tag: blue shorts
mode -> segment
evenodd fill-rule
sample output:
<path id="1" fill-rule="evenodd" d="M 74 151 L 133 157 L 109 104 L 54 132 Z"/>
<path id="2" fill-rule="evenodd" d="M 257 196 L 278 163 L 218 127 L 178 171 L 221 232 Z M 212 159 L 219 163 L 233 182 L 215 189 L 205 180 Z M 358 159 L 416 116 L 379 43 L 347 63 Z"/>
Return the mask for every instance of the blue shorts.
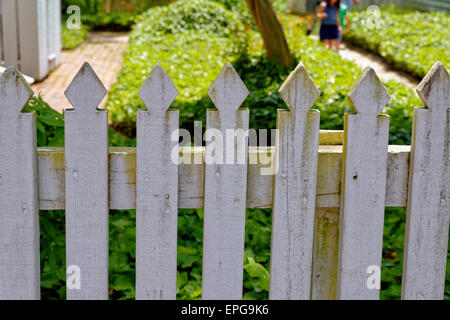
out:
<path id="1" fill-rule="evenodd" d="M 338 26 L 334 24 L 330 25 L 326 25 L 322 24 L 320 28 L 320 40 L 337 40 L 339 39 L 339 35 Z"/>

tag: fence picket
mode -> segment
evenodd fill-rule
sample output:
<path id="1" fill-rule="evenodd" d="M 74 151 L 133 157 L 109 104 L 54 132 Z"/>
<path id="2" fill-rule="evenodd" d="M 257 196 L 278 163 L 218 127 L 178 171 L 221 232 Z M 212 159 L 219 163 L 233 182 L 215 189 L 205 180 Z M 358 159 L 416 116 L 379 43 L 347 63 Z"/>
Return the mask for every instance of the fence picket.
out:
<path id="1" fill-rule="evenodd" d="M 158 63 L 140 89 L 139 94 L 148 109 L 137 111 L 137 207 L 136 230 L 136 298 L 141 300 L 146 299 L 176 299 L 177 263 L 177 229 L 178 195 L 178 139 L 171 140 L 172 133 L 179 129 L 179 111 L 167 111 L 170 105 L 179 93 L 170 78 Z"/>
<path id="2" fill-rule="evenodd" d="M 233 141 L 226 136 L 227 129 L 234 132 L 238 129 L 248 131 L 249 121 L 249 110 L 239 108 L 248 95 L 248 91 L 234 68 L 228 63 L 224 68 L 209 90 L 209 95 L 218 110 L 207 110 L 207 130 L 217 130 L 210 133 L 215 137 L 206 143 L 206 158 L 208 162 L 208 155 L 214 156 L 220 160 L 213 163 L 206 163 L 205 168 L 204 223 L 203 249 L 202 298 L 210 300 L 215 299 L 241 299 L 243 287 L 243 269 L 245 230 L 247 179 L 248 145 L 248 136 L 238 136 L 237 143 L 233 143 L 233 156 L 241 161 L 233 164 L 226 163 L 226 159 L 231 157 L 228 148 Z"/>
<path id="3" fill-rule="evenodd" d="M 407 207 L 404 265 L 403 272 L 402 299 L 443 299 L 447 258 L 448 235 L 450 214 L 450 77 L 442 63 L 436 63 L 416 89 L 426 108 L 415 108 L 414 113 L 408 202 Z"/>
<path id="4" fill-rule="evenodd" d="M 313 262 L 312 279 L 312 285 L 311 300 L 335 300 L 337 291 L 337 278 L 339 242 L 339 208 L 316 208 L 316 213 Z"/>
<path id="5" fill-rule="evenodd" d="M 345 115 L 344 130 L 344 144 L 339 235 L 339 257 L 337 299 L 379 299 L 379 287 L 369 287 L 368 283 L 372 265 L 376 268 L 381 268 L 381 262 L 386 185 L 389 129 L 389 117 L 385 115 L 379 115 L 383 108 L 389 102 L 389 96 L 373 69 L 367 66 L 348 95 L 357 113 Z"/>
<path id="6" fill-rule="evenodd" d="M 8 68 L 2 75 L 0 80 L 0 221 L 0 300 L 11 299 L 40 299 L 40 271 L 38 201 L 37 178 L 36 123 L 36 113 L 22 113 L 22 109 L 30 98 L 33 92 L 21 74 L 13 68 Z"/>
<path id="7" fill-rule="evenodd" d="M 320 93 L 304 66 L 300 63 L 286 80 L 280 89 L 280 93 L 290 110 L 278 110 L 277 123 L 278 132 L 276 149 L 278 162 L 278 170 L 274 178 L 272 237 L 270 284 L 270 299 L 309 299 L 311 294 L 311 278 L 313 243 L 317 168 L 319 138 L 320 116 L 319 110 L 310 110 Z"/>
<path id="8" fill-rule="evenodd" d="M 108 140 L 107 111 L 96 109 L 106 94 L 106 90 L 90 65 L 86 62 L 81 68 L 65 92 L 66 96 L 75 109 L 65 110 L 65 164 L 66 208 L 66 264 L 68 272 L 67 277 L 67 296 L 68 300 L 91 299 L 108 299 L 108 242 L 109 236 L 108 229 Z M 77 287 L 77 280 L 78 276 L 80 281 Z"/>
<path id="9" fill-rule="evenodd" d="M 74 109 L 65 111 L 65 148 L 36 148 L 36 114 L 21 112 L 33 92 L 20 72 L 8 67 L 0 78 L 0 220 L 0 299 L 40 299 L 39 210 L 66 210 L 67 299 L 108 299 L 108 209 L 136 209 L 136 299 L 175 299 L 177 288 L 177 208 L 204 208 L 202 299 L 242 299 L 246 208 L 273 208 L 270 282 L 269 299 L 378 299 L 383 235 L 384 207 L 407 207 L 402 299 L 444 299 L 450 215 L 450 77 L 443 64 L 437 62 L 416 89 L 426 107 L 415 108 L 411 146 L 389 146 L 389 116 L 379 114 L 390 98 L 373 69 L 366 68 L 348 95 L 357 113 L 345 115 L 342 147 L 342 132 L 319 132 L 320 112 L 310 109 L 320 93 L 304 66 L 299 64 L 279 90 L 289 109 L 277 111 L 277 142 L 275 147 L 248 147 L 249 110 L 240 107 L 248 95 L 248 90 L 231 64 L 227 64 L 209 90 L 209 95 L 218 110 L 207 110 L 206 147 L 178 147 L 179 111 L 169 109 L 178 92 L 170 78 L 158 63 L 138 92 L 148 109 L 137 111 L 137 148 L 108 148 L 108 130 L 107 111 L 97 109 L 107 91 L 89 64 L 85 63 L 65 92 Z M 203 159 L 200 163 L 179 163 L 183 159 Z M 15 2 L 5 1 L 10 8 Z M 272 158 L 269 165 L 263 159 Z"/>

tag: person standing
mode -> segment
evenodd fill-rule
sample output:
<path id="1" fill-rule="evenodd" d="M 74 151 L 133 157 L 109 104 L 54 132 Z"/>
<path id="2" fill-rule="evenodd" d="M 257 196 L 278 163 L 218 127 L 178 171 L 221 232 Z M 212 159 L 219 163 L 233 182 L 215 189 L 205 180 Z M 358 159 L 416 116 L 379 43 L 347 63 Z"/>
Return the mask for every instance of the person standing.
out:
<path id="1" fill-rule="evenodd" d="M 320 41 L 324 42 L 326 47 L 330 49 L 339 50 L 339 35 L 342 31 L 339 15 L 340 0 L 328 0 L 320 3 L 319 11 L 317 15 L 321 20 L 320 35 Z"/>

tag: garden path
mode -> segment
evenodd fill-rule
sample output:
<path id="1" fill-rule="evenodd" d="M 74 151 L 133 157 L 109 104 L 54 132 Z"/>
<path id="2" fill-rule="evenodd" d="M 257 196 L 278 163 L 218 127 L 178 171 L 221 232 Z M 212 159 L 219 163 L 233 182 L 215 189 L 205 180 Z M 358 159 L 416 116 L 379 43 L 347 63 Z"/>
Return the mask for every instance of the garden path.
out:
<path id="1" fill-rule="evenodd" d="M 36 94 L 40 93 L 46 102 L 54 109 L 60 112 L 68 108 L 72 108 L 70 104 L 64 95 L 64 92 L 82 65 L 85 61 L 89 62 L 103 83 L 108 91 L 114 82 L 115 82 L 122 63 L 122 54 L 126 48 L 128 41 L 128 37 L 127 33 L 109 32 L 91 32 L 86 42 L 72 50 L 62 51 L 61 65 L 44 80 L 40 82 L 33 84 L 32 88 Z M 100 107 L 103 107 L 107 100 L 105 97 Z"/>
<path id="2" fill-rule="evenodd" d="M 381 79 L 385 80 L 389 80 L 393 79 L 403 83 L 414 89 L 418 85 L 419 81 L 414 77 L 406 73 L 401 71 L 395 70 L 387 63 L 380 56 L 362 49 L 346 43 L 347 44 L 341 45 L 340 53 L 343 58 L 350 60 L 352 60 L 357 64 L 362 67 L 369 65 L 373 68 Z"/>
<path id="3" fill-rule="evenodd" d="M 405 84 L 414 90 L 419 83 L 419 80 L 409 74 L 402 71 L 396 70 L 390 65 L 386 62 L 385 62 L 383 58 L 378 55 L 363 49 L 355 46 L 348 43 L 342 43 L 339 52 L 342 57 L 348 60 L 352 60 L 353 61 L 362 68 L 369 65 L 375 70 L 379 77 L 383 80 L 389 80 L 393 79 Z M 315 34 L 310 36 L 310 37 L 319 41 L 319 36 Z"/>

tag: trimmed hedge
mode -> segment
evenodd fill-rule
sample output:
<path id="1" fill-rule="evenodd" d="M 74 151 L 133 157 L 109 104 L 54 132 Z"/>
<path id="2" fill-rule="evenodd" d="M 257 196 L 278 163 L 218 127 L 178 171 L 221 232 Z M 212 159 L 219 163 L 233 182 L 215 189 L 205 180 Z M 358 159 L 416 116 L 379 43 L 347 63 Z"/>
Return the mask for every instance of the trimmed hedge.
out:
<path id="1" fill-rule="evenodd" d="M 138 95 L 138 90 L 154 66 L 159 62 L 173 80 L 180 93 L 172 106 L 181 109 L 180 126 L 189 126 L 192 119 L 202 119 L 205 106 L 212 106 L 207 95 L 208 89 L 227 61 L 234 62 L 245 52 L 247 41 L 244 27 L 235 14 L 225 9 L 222 5 L 206 0 L 181 0 L 167 6 L 151 8 L 140 16 L 130 35 L 129 46 L 125 54 L 122 68 L 118 76 L 118 82 L 112 87 L 107 104 L 110 114 L 110 119 L 118 129 L 129 136 L 134 136 L 135 118 L 136 110 L 145 107 Z"/>
<path id="2" fill-rule="evenodd" d="M 437 61 L 441 61 L 445 66 L 450 66 L 450 14 L 443 12 L 397 12 L 392 9 L 382 10 L 380 18 L 376 20 L 376 24 L 368 21 L 368 12 L 359 12 L 351 13 L 351 21 L 352 29 L 350 33 L 345 35 L 345 40 L 381 55 L 386 61 L 398 69 L 405 71 L 419 78 L 423 78 L 431 67 Z"/>
<path id="3" fill-rule="evenodd" d="M 65 24 L 64 22 L 62 25 L 61 34 L 62 48 L 65 50 L 70 50 L 75 48 L 82 44 L 87 38 L 88 36 L 88 29 L 85 25 L 81 25 L 81 29 L 68 29 Z"/>

